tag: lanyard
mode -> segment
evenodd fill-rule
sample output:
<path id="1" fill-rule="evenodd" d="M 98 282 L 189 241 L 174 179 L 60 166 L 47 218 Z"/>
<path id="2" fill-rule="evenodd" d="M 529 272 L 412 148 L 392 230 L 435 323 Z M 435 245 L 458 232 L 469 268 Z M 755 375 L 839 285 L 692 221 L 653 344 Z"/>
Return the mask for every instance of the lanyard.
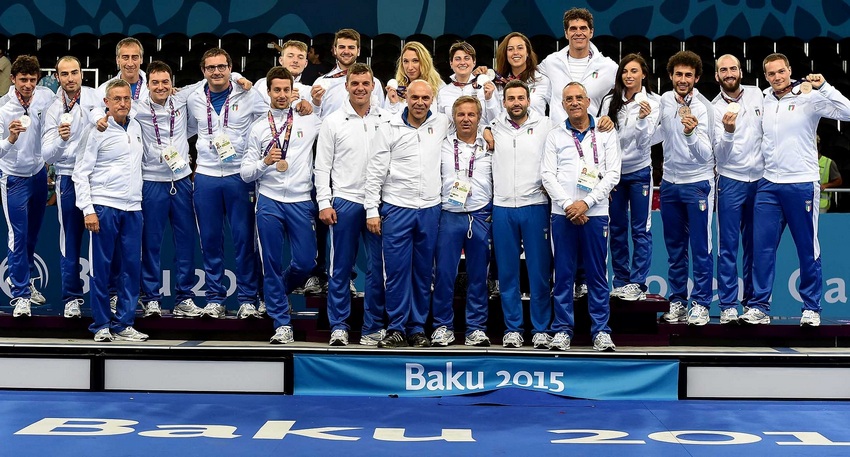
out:
<path id="1" fill-rule="evenodd" d="M 293 109 L 290 108 L 284 125 L 278 130 L 276 127 L 274 119 L 271 111 L 268 112 L 268 119 L 272 136 L 272 138 L 265 150 L 263 156 L 267 156 L 273 145 L 277 144 L 281 148 L 282 152 L 281 160 L 285 159 L 288 148 L 293 120 Z M 279 138 L 281 134 L 285 129 L 284 142 L 282 146 L 280 145 Z"/>
<path id="2" fill-rule="evenodd" d="M 477 84 L 477 80 L 470 75 L 470 79 L 467 83 L 460 82 L 454 79 L 451 80 L 452 85 L 459 87 L 464 87 L 470 85 L 475 89 L 479 89 L 481 87 Z"/>
<path id="3" fill-rule="evenodd" d="M 453 140 L 454 148 L 454 167 L 457 174 L 459 171 L 459 141 L 456 139 Z M 477 149 L 477 144 L 473 150 L 471 154 L 468 170 L 468 178 L 472 178 L 473 174 L 473 170 L 475 158 L 475 152 Z"/>
<path id="4" fill-rule="evenodd" d="M 156 139 L 158 145 L 162 145 L 160 131 L 158 125 L 156 113 L 154 107 L 154 103 L 151 99 L 150 104 L 150 108 Z M 173 138 L 174 127 L 175 123 L 175 114 L 173 102 L 169 97 L 170 118 L 170 122 L 169 141 Z"/>
<path id="5" fill-rule="evenodd" d="M 345 69 L 333 74 L 327 74 L 322 77 L 325 79 L 330 79 L 343 77 L 348 75 L 348 69 Z"/>
<path id="6" fill-rule="evenodd" d="M 593 152 L 594 162 L 595 165 L 599 165 L 595 133 L 595 129 L 590 129 L 591 137 L 591 144 Z M 584 157 L 583 150 L 576 131 L 571 129 L 576 148 L 581 159 L 584 161 Z"/>
<path id="7" fill-rule="evenodd" d="M 720 94 L 722 98 L 722 99 L 728 103 L 738 102 L 742 99 L 744 91 L 744 89 L 741 89 L 741 93 L 736 97 L 735 98 L 727 97 L 723 91 L 721 90 Z"/>
<path id="8" fill-rule="evenodd" d="M 775 91 L 773 92 L 774 96 L 778 99 L 785 94 L 792 91 L 793 88 L 798 86 L 805 82 L 807 82 L 808 81 L 804 79 L 800 79 L 790 84 L 785 88 L 779 91 Z"/>
<path id="9" fill-rule="evenodd" d="M 66 94 L 63 89 L 62 94 L 63 105 L 65 113 L 70 113 L 74 106 L 79 102 L 80 98 L 79 92 L 78 95 L 70 100 L 70 104 L 66 98 Z"/>
<path id="10" fill-rule="evenodd" d="M 676 95 L 676 99 L 678 104 L 688 107 L 689 107 L 692 101 L 693 95 L 692 91 L 684 97 L 680 97 L 677 93 Z"/>
<path id="11" fill-rule="evenodd" d="M 141 88 L 144 84 L 144 80 L 141 74 L 139 74 L 139 79 L 136 84 L 136 87 L 134 93 L 132 97 L 133 100 L 138 100 L 140 96 Z"/>
<path id="12" fill-rule="evenodd" d="M 34 92 L 33 91 L 33 96 L 30 97 L 30 101 L 26 103 L 24 102 L 22 97 L 19 92 L 15 89 L 15 93 L 19 102 L 22 107 L 24 111 L 24 115 L 28 115 L 28 110 L 32 101 L 32 97 L 34 96 Z"/>
<path id="13" fill-rule="evenodd" d="M 503 76 L 496 73 L 495 78 L 493 82 L 496 84 L 503 85 L 507 85 L 510 81 L 518 79 L 518 76 L 514 75 L 513 73 L 509 71 L 507 75 L 508 76 Z"/>
<path id="14" fill-rule="evenodd" d="M 211 137 L 213 135 L 212 122 L 212 106 L 210 90 L 208 84 L 205 90 L 206 97 L 207 103 L 207 113 L 208 129 L 208 133 Z M 226 128 L 228 125 L 228 120 L 229 108 L 230 96 L 232 93 L 232 85 L 229 85 L 228 89 L 230 92 L 226 98 L 225 103 L 223 107 L 224 117 L 223 127 Z"/>

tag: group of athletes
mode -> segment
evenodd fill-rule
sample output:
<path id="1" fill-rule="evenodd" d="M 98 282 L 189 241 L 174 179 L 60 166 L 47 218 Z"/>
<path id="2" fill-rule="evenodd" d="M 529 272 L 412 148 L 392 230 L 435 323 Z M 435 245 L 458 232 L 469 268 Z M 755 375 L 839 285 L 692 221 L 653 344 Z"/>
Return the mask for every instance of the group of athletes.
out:
<path id="1" fill-rule="evenodd" d="M 567 10 L 563 22 L 568 45 L 539 62 L 526 36 L 511 32 L 498 46 L 495 69 L 477 65 L 475 49 L 465 41 L 452 45 L 449 55 L 453 76 L 444 84 L 426 47 L 414 41 L 403 44 L 395 77 L 383 85 L 368 66 L 358 62 L 361 36 L 351 28 L 338 31 L 332 47 L 337 66 L 308 86 L 299 81 L 307 63 L 307 44 L 292 40 L 280 46 L 280 64 L 254 85 L 232 71 L 232 57 L 220 47 L 206 51 L 201 60 L 202 81 L 177 90 L 168 64 L 154 59 L 143 72 L 143 47 L 132 37 L 120 41 L 115 49 L 119 74 L 96 89 L 82 86 L 80 60 L 69 55 L 56 62 L 59 91 L 36 90 L 40 69 L 35 57 L 19 56 L 12 65 L 12 90 L 0 100 L 0 191 L 9 231 L 8 268 L 14 317 L 26 316 L 45 299 L 30 279 L 47 190 L 46 163 L 55 166 L 64 317 L 81 317 L 80 247 L 85 230 L 90 232 L 90 301 L 95 341 L 142 341 L 149 337 L 133 328 L 137 302 L 147 316 L 162 315 L 160 252 L 166 224 L 171 225 L 175 250 L 174 316 L 224 318 L 224 229 L 228 225 L 233 245 L 239 319 L 268 315 L 274 322 L 273 344 L 294 342 L 288 295 L 306 285 L 329 243 L 327 309 L 333 346 L 349 344 L 352 274 L 362 239 L 367 262 L 360 344 L 380 347 L 445 346 L 455 342 L 453 304 L 455 280 L 463 253 L 467 277 L 464 344 L 487 347 L 488 276 L 498 277 L 505 328 L 503 347 L 522 347 L 526 330 L 519 284 L 521 256 L 528 268 L 532 347 L 569 350 L 574 328 L 574 300 L 587 296 L 594 350 L 615 350 L 608 324 L 611 299 L 644 300 L 652 246 L 650 215 L 653 189 L 650 147 L 662 143 L 661 213 L 669 263 L 670 310 L 661 316 L 667 321 L 707 325 L 714 273 L 711 223 L 717 206 L 720 323 L 768 324 L 777 245 L 786 225 L 791 229 L 800 260 L 801 325 L 819 326 L 822 279 L 817 229 L 820 186 L 815 134 L 820 117 L 850 121 L 850 101 L 816 73 L 795 81 L 784 54 L 766 55 L 762 65 L 769 89 L 741 85 L 743 71 L 738 57 L 724 54 L 713 63 L 721 94 L 710 102 L 693 87 L 703 75 L 703 61 L 689 50 L 672 55 L 665 67 L 674 89 L 659 96 L 651 90 L 648 64 L 639 54 L 628 54 L 617 64 L 593 46 L 593 16 L 585 8 Z M 193 303 L 195 234 L 199 234 L 206 288 L 204 308 Z M 738 244 L 742 245 L 743 291 L 738 293 Z M 188 139 L 196 134 L 197 159 L 191 164 Z M 609 286 L 607 265 L 610 245 L 614 289 Z M 693 290 L 688 292 L 689 267 L 693 272 Z M 424 328 L 430 313 L 433 329 Z"/>

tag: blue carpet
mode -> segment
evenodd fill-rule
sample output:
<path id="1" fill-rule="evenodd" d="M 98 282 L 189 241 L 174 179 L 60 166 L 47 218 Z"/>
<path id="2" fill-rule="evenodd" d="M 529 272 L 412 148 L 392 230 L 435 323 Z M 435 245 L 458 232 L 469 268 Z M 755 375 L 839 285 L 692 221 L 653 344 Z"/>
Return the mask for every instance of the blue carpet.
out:
<path id="1" fill-rule="evenodd" d="M 305 397 L 253 395 L 32 392 L 0 392 L 0 456 L 204 456 L 357 456 L 361 455 L 518 456 L 532 455 L 671 456 L 753 456 L 848 455 L 848 447 L 827 445 L 809 446 L 777 444 L 800 441 L 791 435 L 775 436 L 764 432 L 809 432 L 805 439 L 822 443 L 850 441 L 850 402 L 772 402 L 696 401 L 647 402 L 571 400 L 550 395 L 517 390 L 470 397 L 424 398 Z M 70 422 L 85 428 L 45 427 L 44 418 L 103 419 L 133 421 L 114 425 L 109 433 L 126 432 L 96 436 L 90 422 Z M 624 444 L 552 443 L 556 440 L 586 438 L 600 432 L 579 432 L 575 430 L 598 430 Z M 442 429 L 461 429 L 456 439 L 472 438 L 473 442 L 420 441 L 425 437 L 439 436 Z M 668 430 L 714 431 L 714 434 L 696 433 L 679 435 L 697 444 L 665 443 Z M 258 439 L 255 435 L 262 429 L 268 434 L 275 435 L 265 421 L 295 421 L 287 435 L 280 437 L 290 425 L 278 422 L 276 439 Z M 202 423 L 220 438 L 196 436 Z M 406 437 L 419 442 L 388 441 Z M 165 427 L 183 424 L 181 432 Z M 167 433 L 183 435 L 166 438 Z"/>

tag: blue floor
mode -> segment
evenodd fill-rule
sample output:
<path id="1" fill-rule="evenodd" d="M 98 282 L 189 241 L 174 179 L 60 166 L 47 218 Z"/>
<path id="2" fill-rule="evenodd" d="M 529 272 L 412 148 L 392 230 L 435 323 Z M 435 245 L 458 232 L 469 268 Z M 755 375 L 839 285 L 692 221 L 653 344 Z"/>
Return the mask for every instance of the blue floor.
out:
<path id="1" fill-rule="evenodd" d="M 850 402 L 777 402 L 693 401 L 647 402 L 572 400 L 535 392 L 505 390 L 476 396 L 419 399 L 411 398 L 314 397 L 251 395 L 31 392 L 0 392 L 0 456 L 213 456 L 436 455 L 540 455 L 683 456 L 751 456 L 850 455 L 850 418 Z M 691 431 L 677 436 L 686 443 L 676 443 L 671 431 Z M 429 440 L 442 434 L 455 441 Z M 590 444 L 585 442 L 605 438 L 605 444 Z"/>

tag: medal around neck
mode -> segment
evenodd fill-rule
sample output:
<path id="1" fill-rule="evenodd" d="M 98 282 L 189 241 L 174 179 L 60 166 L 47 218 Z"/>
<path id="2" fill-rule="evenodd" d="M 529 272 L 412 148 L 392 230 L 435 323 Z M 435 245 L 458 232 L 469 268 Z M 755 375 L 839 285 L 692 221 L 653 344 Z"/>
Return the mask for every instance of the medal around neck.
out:
<path id="1" fill-rule="evenodd" d="M 65 113 L 60 116 L 60 124 L 71 124 L 73 120 L 73 115 L 70 113 Z"/>
<path id="2" fill-rule="evenodd" d="M 727 112 L 734 114 L 736 114 L 740 112 L 741 107 L 739 103 L 735 102 L 732 102 L 727 105 Z"/>
<path id="3" fill-rule="evenodd" d="M 813 86 L 811 82 L 806 81 L 800 84 L 800 91 L 802 94 L 806 94 L 810 93 L 813 89 Z"/>
<path id="4" fill-rule="evenodd" d="M 479 74 L 476 79 L 476 83 L 480 86 L 482 86 L 490 82 L 491 78 L 486 74 Z"/>
<path id="5" fill-rule="evenodd" d="M 648 99 L 647 95 L 643 92 L 639 92 L 637 93 L 636 93 L 634 98 L 635 102 L 639 104 L 648 101 Z"/>
<path id="6" fill-rule="evenodd" d="M 279 172 L 285 172 L 288 170 L 289 166 L 288 162 L 285 160 L 279 160 L 276 164 L 276 170 Z"/>
<path id="7" fill-rule="evenodd" d="M 27 115 L 24 115 L 19 118 L 20 125 L 24 128 L 29 128 L 32 122 L 31 118 Z"/>
<path id="8" fill-rule="evenodd" d="M 691 111 L 689 107 L 687 106 L 682 106 L 678 109 L 678 113 L 680 117 L 684 117 L 690 115 Z"/>
<path id="9" fill-rule="evenodd" d="M 387 83 L 387 87 L 391 89 L 397 90 L 399 86 L 399 84 L 397 80 L 395 79 L 390 79 Z"/>

